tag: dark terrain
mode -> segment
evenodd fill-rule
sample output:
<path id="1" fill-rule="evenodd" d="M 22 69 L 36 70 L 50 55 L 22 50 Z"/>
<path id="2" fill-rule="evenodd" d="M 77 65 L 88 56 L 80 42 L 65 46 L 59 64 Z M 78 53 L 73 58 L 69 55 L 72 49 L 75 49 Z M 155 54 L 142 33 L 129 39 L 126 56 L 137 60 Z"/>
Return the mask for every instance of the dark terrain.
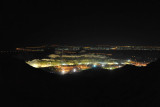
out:
<path id="1" fill-rule="evenodd" d="M 2 55 L 4 56 L 0 56 L 0 83 L 2 91 L 1 92 L 2 102 L 8 102 L 4 105 L 10 104 L 23 107 L 24 106 L 46 106 L 48 105 L 56 107 L 64 106 L 69 107 L 104 107 L 108 106 L 125 107 L 129 107 L 133 106 L 134 107 L 139 106 L 144 107 L 148 106 L 149 107 L 160 107 L 160 60 L 151 63 L 146 67 L 141 68 L 129 65 L 124 66 L 123 68 L 112 71 L 105 70 L 99 69 L 94 69 L 73 74 L 63 75 L 65 76 L 55 74 L 51 74 L 43 71 L 39 69 L 36 69 L 28 65 L 22 60 L 13 57 Z"/>

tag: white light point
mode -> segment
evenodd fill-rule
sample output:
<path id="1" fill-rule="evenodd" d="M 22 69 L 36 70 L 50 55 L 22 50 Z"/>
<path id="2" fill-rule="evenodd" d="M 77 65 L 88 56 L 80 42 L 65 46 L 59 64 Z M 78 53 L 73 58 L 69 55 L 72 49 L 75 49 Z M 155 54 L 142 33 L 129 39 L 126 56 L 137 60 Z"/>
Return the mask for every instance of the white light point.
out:
<path id="1" fill-rule="evenodd" d="M 120 63 L 116 62 L 114 64 L 118 65 Z"/>
<path id="2" fill-rule="evenodd" d="M 106 65 L 102 64 L 102 68 L 103 67 Z"/>
<path id="3" fill-rule="evenodd" d="M 129 59 L 126 61 L 130 62 L 132 60 Z"/>
<path id="4" fill-rule="evenodd" d="M 63 74 L 63 75 L 67 73 L 63 70 L 62 71 L 61 73 Z"/>
<path id="5" fill-rule="evenodd" d="M 38 68 L 38 65 L 36 64 L 31 65 L 35 68 Z"/>
<path id="6" fill-rule="evenodd" d="M 78 70 L 74 69 L 73 68 L 73 72 L 76 72 Z"/>

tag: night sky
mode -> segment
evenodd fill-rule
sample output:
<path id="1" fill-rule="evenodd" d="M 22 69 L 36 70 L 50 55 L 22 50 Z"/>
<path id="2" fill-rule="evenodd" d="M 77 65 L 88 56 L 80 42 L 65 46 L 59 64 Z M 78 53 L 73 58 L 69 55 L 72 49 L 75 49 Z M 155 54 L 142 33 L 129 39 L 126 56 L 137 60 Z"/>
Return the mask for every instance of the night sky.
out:
<path id="1" fill-rule="evenodd" d="M 160 41 L 159 37 L 160 33 L 160 11 L 159 13 L 160 2 L 156 1 L 144 2 L 140 0 L 136 1 L 122 1 L 102 2 L 91 2 L 86 0 L 82 1 L 71 2 L 67 1 L 63 2 L 59 0 L 59 2 L 50 1 L 38 2 L 33 2 L 29 0 L 24 0 L 22 1 L 13 1 L 9 2 L 5 1 L 3 3 L 3 8 L 1 12 L 1 27 L 2 35 L 0 40 L 1 44 L 1 49 L 10 49 L 18 47 L 31 46 L 35 46 L 49 44 L 57 44 L 80 45 L 93 45 L 97 44 L 118 45 L 160 45 Z"/>

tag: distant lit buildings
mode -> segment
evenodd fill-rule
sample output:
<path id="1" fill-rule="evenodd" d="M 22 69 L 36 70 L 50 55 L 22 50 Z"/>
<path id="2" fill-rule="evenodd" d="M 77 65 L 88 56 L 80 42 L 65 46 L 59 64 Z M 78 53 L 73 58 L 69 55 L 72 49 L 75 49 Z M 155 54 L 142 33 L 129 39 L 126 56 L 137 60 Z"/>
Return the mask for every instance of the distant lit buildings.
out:
<path id="1" fill-rule="evenodd" d="M 47 68 L 45 67 L 51 68 L 55 68 L 55 72 L 62 74 L 72 73 L 77 72 L 79 72 L 83 70 L 100 67 L 100 68 L 112 70 L 118 68 L 122 67 L 127 64 L 129 64 L 137 66 L 145 66 L 149 63 L 145 62 L 137 62 L 130 60 L 115 59 L 109 58 L 103 55 L 86 54 L 82 55 L 60 55 L 52 54 L 48 56 L 51 58 L 49 59 L 35 59 L 31 61 L 27 61 L 28 64 L 36 68 Z"/>
<path id="2" fill-rule="evenodd" d="M 127 64 L 138 66 L 145 66 L 154 59 L 147 59 L 144 61 L 142 60 L 138 61 L 136 56 L 131 56 L 130 59 L 126 59 L 121 56 L 118 58 L 113 58 L 113 56 L 111 52 L 107 53 L 107 51 L 109 51 L 126 50 L 126 51 L 131 50 L 136 52 L 137 51 L 152 51 L 157 50 L 155 51 L 160 51 L 160 47 L 156 46 L 113 46 L 107 45 L 87 46 L 63 46 L 55 45 L 51 45 L 49 46 L 29 47 L 22 48 L 18 48 L 16 49 L 17 51 L 28 52 L 43 52 L 48 54 L 48 58 L 44 59 L 36 59 L 29 61 L 27 61 L 28 64 L 36 68 L 49 69 L 50 69 L 50 72 L 54 72 L 53 71 L 61 74 L 65 74 L 70 73 L 79 72 L 83 70 L 94 68 L 101 68 L 111 70 L 122 67 Z"/>
<path id="3" fill-rule="evenodd" d="M 48 46 L 44 46 L 30 47 L 20 48 L 16 48 L 16 50 L 21 51 L 44 51 L 48 50 L 63 51 L 78 51 L 83 50 L 92 51 L 96 51 L 96 50 L 98 51 L 103 50 L 101 51 L 114 50 L 148 50 L 153 51 L 151 50 L 156 50 L 160 51 L 160 46 L 115 46 L 105 45 L 89 46 L 63 46 L 55 45 L 52 45 Z"/>

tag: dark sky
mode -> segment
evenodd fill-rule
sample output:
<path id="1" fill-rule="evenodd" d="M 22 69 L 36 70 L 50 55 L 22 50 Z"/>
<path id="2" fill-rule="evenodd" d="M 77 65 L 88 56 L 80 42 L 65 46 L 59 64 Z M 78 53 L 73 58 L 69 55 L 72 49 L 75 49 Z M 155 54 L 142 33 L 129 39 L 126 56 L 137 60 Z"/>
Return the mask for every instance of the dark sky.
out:
<path id="1" fill-rule="evenodd" d="M 160 45 L 160 41 L 159 37 L 160 33 L 160 11 L 159 13 L 160 2 L 153 0 L 149 2 L 145 2 L 140 0 L 136 1 L 123 1 L 101 2 L 79 1 L 70 2 L 66 0 L 65 2 L 59 1 L 60 2 L 49 1 L 45 0 L 44 2 L 34 2 L 29 0 L 17 1 L 10 1 L 12 2 L 3 1 L 3 7 L 1 13 L 1 28 L 2 34 L 0 42 L 2 48 L 11 48 L 27 46 L 34 46 L 46 44 L 58 44 L 81 45 L 103 44 L 112 45 Z"/>

